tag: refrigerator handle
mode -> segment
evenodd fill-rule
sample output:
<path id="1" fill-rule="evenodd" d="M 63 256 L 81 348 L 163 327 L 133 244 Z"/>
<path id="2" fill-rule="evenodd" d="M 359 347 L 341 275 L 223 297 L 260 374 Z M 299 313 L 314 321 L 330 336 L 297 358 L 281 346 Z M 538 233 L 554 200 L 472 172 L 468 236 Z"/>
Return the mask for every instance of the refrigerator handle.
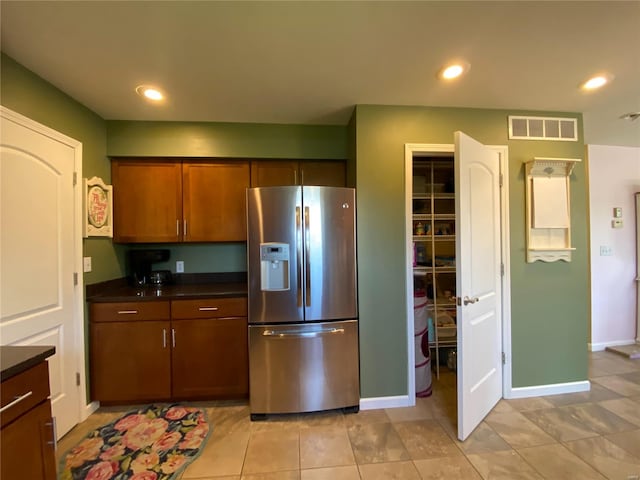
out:
<path id="1" fill-rule="evenodd" d="M 293 330 L 289 331 L 283 330 L 265 330 L 262 334 L 263 337 L 274 337 L 283 338 L 287 337 L 304 338 L 314 338 L 319 336 L 337 334 L 344 334 L 345 332 L 344 328 L 330 328 L 317 331 L 310 332 L 306 332 Z"/>
<path id="2" fill-rule="evenodd" d="M 305 230 L 304 234 L 305 244 L 305 303 L 307 307 L 311 307 L 311 282 L 310 259 L 310 213 L 309 208 L 307 205 L 305 208 Z"/>
<path id="3" fill-rule="evenodd" d="M 296 257 L 297 279 L 297 306 L 300 307 L 302 306 L 302 243 L 301 218 L 301 208 L 297 205 L 295 210 L 296 218 Z"/>

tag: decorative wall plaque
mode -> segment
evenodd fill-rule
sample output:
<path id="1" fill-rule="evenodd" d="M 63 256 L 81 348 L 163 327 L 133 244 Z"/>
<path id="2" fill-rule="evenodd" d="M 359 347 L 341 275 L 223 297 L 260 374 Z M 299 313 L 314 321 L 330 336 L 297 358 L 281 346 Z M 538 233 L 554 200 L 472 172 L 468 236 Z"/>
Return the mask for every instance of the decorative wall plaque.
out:
<path id="1" fill-rule="evenodd" d="M 84 179 L 85 204 L 84 215 L 84 237 L 95 236 L 113 237 L 113 210 L 112 185 L 106 185 L 100 177 L 93 177 L 89 179 Z"/>

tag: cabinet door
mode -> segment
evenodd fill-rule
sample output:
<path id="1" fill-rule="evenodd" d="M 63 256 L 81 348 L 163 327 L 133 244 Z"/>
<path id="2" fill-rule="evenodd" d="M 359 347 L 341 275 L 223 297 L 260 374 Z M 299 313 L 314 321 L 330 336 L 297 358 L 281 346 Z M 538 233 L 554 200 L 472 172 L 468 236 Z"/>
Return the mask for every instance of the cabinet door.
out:
<path id="1" fill-rule="evenodd" d="M 170 350 L 170 321 L 142 321 L 91 323 L 91 350 L 90 354 L 92 399 L 107 403 L 115 403 L 169 399 L 171 391 L 170 366 L 171 355 Z"/>
<path id="2" fill-rule="evenodd" d="M 249 162 L 235 161 L 231 162 L 183 162 L 183 211 L 184 215 L 183 232 L 184 241 L 191 242 L 214 241 L 246 241 L 246 190 L 249 186 Z"/>
<path id="3" fill-rule="evenodd" d="M 55 441 L 50 401 L 46 400 L 35 407 L 1 430 L 0 435 L 2 439 L 0 457 L 1 473 L 0 478 L 5 479 L 56 480 L 55 451 Z"/>
<path id="4" fill-rule="evenodd" d="M 346 187 L 346 174 L 345 163 L 341 161 L 300 161 L 301 182 L 304 186 L 321 186 Z"/>
<path id="5" fill-rule="evenodd" d="M 172 372 L 173 384 L 173 397 L 177 399 L 210 398 L 237 398 L 246 397 L 248 392 L 247 318 L 237 317 L 235 318 L 215 318 L 172 321 L 174 343 L 173 348 Z"/>
<path id="6" fill-rule="evenodd" d="M 301 184 L 298 174 L 298 161 L 283 161 L 261 160 L 251 161 L 251 187 L 281 186 L 289 186 Z"/>
<path id="7" fill-rule="evenodd" d="M 131 159 L 114 159 L 112 163 L 112 179 L 114 198 L 114 242 L 175 242 L 181 240 L 182 210 L 182 177 L 181 162 Z"/>

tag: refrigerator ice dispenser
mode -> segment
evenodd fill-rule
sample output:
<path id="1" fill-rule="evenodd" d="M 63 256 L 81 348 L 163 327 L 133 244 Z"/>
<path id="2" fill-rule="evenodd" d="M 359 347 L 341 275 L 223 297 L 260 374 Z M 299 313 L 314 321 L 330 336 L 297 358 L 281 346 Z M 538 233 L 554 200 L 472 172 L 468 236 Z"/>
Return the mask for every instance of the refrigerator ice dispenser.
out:
<path id="1" fill-rule="evenodd" d="M 289 267 L 290 253 L 289 244 L 283 243 L 270 242 L 260 244 L 261 272 L 261 291 L 284 291 L 290 289 L 289 278 Z"/>

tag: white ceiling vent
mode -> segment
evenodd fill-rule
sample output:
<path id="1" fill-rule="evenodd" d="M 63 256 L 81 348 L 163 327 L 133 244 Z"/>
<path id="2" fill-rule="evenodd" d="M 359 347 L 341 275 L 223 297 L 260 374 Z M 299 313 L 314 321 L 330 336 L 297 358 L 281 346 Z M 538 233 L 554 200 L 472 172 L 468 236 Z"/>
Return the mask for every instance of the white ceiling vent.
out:
<path id="1" fill-rule="evenodd" d="M 521 116 L 509 116 L 509 139 L 545 140 L 550 141 L 577 141 L 577 119 L 573 118 L 539 117 Z"/>

